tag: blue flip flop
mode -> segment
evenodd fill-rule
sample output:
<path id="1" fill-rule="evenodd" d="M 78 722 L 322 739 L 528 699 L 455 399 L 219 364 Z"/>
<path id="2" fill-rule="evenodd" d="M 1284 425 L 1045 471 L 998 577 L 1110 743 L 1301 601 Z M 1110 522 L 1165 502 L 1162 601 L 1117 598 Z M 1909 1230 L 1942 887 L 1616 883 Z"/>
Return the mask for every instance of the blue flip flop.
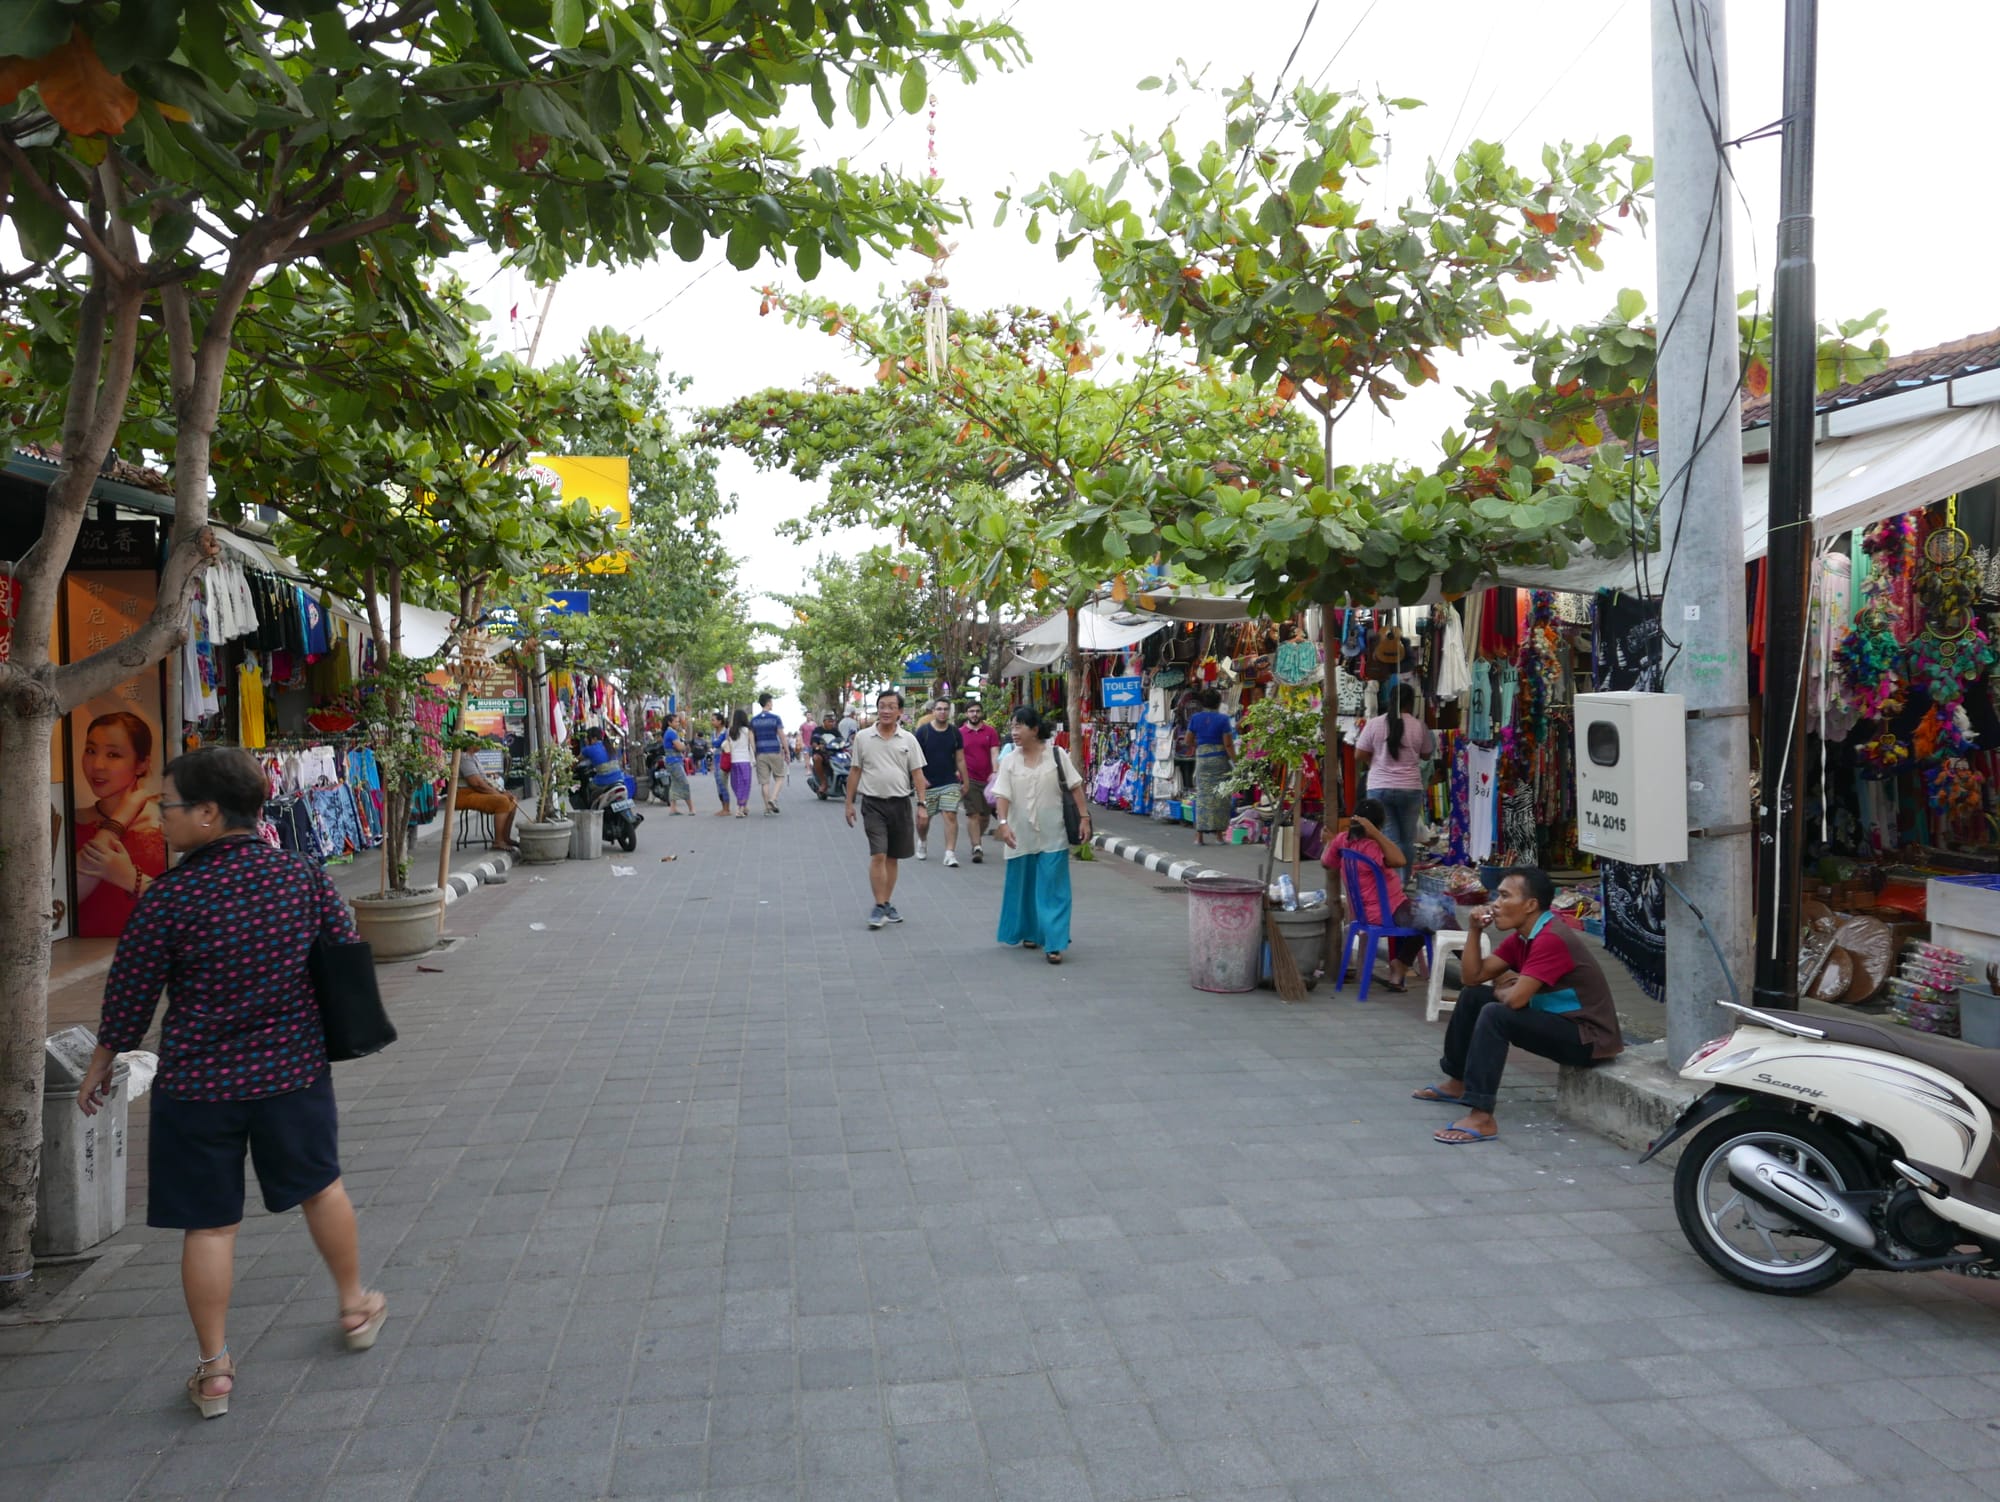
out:
<path id="1" fill-rule="evenodd" d="M 1451 1126 L 1434 1133 L 1434 1140 L 1441 1145 L 1469 1145 L 1497 1140 L 1498 1133 L 1482 1133 L 1469 1127 Z M 1446 1131 L 1460 1133 L 1458 1138 L 1450 1138 L 1445 1136 Z"/>
<path id="2" fill-rule="evenodd" d="M 1438 1092 L 1435 1087 L 1426 1086 L 1412 1092 L 1411 1098 L 1419 1101 L 1449 1103 L 1456 1105 L 1466 1104 L 1462 1097 L 1453 1097 Z"/>

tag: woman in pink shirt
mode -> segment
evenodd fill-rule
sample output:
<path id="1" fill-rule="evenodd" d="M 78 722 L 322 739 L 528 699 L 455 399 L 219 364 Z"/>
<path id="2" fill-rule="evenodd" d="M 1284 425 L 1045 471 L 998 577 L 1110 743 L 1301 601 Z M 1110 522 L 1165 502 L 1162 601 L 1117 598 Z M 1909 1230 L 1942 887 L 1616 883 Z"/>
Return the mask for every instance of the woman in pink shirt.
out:
<path id="1" fill-rule="evenodd" d="M 1433 751 L 1432 735 L 1421 718 L 1417 686 L 1403 682 L 1392 689 L 1390 710 L 1367 722 L 1355 744 L 1356 763 L 1367 768 L 1367 796 L 1380 802 L 1388 815 L 1382 826 L 1404 857 L 1401 865 L 1415 862 L 1424 789 L 1422 759 Z"/>

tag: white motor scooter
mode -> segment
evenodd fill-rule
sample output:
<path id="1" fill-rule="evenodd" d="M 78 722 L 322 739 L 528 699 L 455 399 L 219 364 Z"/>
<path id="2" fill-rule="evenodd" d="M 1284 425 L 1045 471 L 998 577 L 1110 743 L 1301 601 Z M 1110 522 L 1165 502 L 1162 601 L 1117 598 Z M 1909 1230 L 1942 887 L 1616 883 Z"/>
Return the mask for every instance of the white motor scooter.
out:
<path id="1" fill-rule="evenodd" d="M 1931 1034 L 1844 1017 L 1769 1012 L 1722 1002 L 1740 1017 L 1736 1032 L 1703 1045 L 1683 1066 L 1680 1077 L 1709 1087 L 1647 1151 L 1646 1160 L 1686 1136 L 1675 1178 L 1675 1208 L 1684 1233 L 1700 1257 L 1723 1276 L 1749 1289 L 1780 1294 L 1805 1294 L 1827 1288 L 1856 1268 L 1907 1271 L 1951 1270 L 1973 1276 L 2000 1277 L 2000 1152 L 1994 1138 L 1994 1111 L 2000 1103 L 2000 1053 Z"/>

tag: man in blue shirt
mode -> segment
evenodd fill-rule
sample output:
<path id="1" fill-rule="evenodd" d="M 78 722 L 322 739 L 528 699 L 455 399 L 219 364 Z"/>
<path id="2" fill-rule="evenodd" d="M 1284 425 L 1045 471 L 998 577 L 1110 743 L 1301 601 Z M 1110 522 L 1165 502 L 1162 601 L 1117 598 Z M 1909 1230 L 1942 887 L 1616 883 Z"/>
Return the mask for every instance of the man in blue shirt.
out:
<path id="1" fill-rule="evenodd" d="M 758 695 L 759 712 L 750 718 L 749 727 L 754 738 L 757 780 L 767 816 L 780 812 L 776 799 L 777 790 L 786 784 L 788 772 L 782 719 L 772 711 L 773 695 L 768 691 Z"/>
<path id="2" fill-rule="evenodd" d="M 591 780 L 594 791 L 600 791 L 615 786 L 626 788 L 629 797 L 635 791 L 623 771 L 622 765 L 617 755 L 607 743 L 605 733 L 601 728 L 592 728 L 587 735 L 586 742 L 579 755 L 579 760 L 592 768 Z"/>

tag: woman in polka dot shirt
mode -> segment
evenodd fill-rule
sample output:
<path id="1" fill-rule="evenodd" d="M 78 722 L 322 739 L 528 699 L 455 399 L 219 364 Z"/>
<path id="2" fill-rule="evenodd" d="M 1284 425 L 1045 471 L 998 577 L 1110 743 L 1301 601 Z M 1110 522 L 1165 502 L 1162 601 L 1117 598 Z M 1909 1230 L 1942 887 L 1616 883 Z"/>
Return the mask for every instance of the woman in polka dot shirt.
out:
<path id="1" fill-rule="evenodd" d="M 150 1028 L 163 987 L 168 995 L 150 1125 L 148 1225 L 183 1230 L 182 1283 L 201 1351 L 188 1396 L 206 1419 L 226 1413 L 236 1368 L 225 1343 L 235 1241 L 243 1213 L 245 1151 L 252 1158 L 267 1211 L 278 1214 L 299 1207 L 339 1292 L 339 1329 L 350 1350 L 371 1348 L 386 1316 L 386 1299 L 360 1282 L 357 1223 L 338 1164 L 336 1112 L 320 1016 L 306 960 L 316 938 L 348 943 L 356 937 L 351 917 L 324 870 L 294 853 L 267 847 L 255 832 L 268 788 L 256 760 L 241 749 L 209 748 L 188 754 L 167 767 L 160 809 L 166 837 L 183 861 L 148 886 L 125 927 L 107 980 L 98 1047 L 80 1093 L 80 1109 L 92 1115 L 104 1102 L 116 1053 L 138 1047 Z"/>

